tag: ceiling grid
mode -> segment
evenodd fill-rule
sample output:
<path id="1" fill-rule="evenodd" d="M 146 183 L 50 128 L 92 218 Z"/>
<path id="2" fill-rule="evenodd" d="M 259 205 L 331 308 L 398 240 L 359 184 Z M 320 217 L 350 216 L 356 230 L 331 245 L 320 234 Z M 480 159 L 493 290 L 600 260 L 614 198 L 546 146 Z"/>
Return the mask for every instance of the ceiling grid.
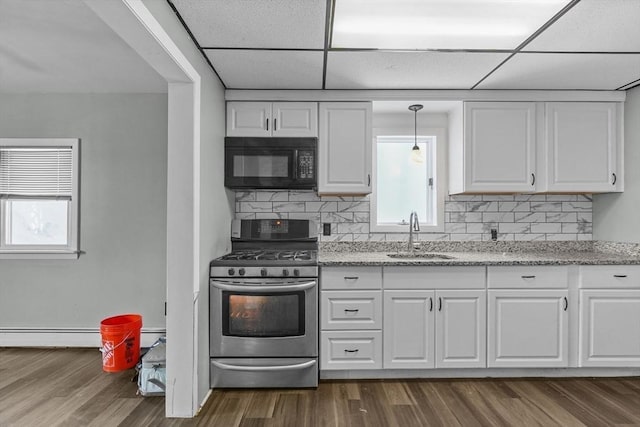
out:
<path id="1" fill-rule="evenodd" d="M 394 28 L 381 26 L 361 44 L 344 45 L 345 40 L 355 40 L 352 34 L 361 22 L 346 27 L 343 20 L 339 28 L 348 32 L 341 33 L 335 27 L 338 14 L 359 5 L 362 0 L 271 0 L 267 2 L 260 0 L 167 0 L 214 71 L 227 89 L 330 90 L 334 89 L 347 90 L 374 89 L 382 90 L 475 89 L 508 90 L 629 90 L 640 83 L 640 0 L 554 0 L 552 5 L 529 14 L 540 22 L 511 47 L 484 34 L 468 37 L 470 44 L 464 45 L 464 38 L 446 26 L 453 16 L 450 9 L 435 17 L 409 17 L 409 22 L 423 19 L 434 28 L 429 34 L 440 45 L 414 48 L 396 47 L 385 35 L 393 36 Z M 440 0 L 403 0 L 386 3 L 382 0 L 371 0 L 357 17 L 362 19 L 375 6 L 398 8 L 398 3 L 419 8 L 433 7 L 437 12 L 450 6 Z M 514 6 L 514 1 L 506 2 L 493 14 L 515 28 L 513 16 L 527 15 L 526 7 L 537 2 L 521 0 Z M 479 15 L 478 28 L 494 21 L 490 11 Z M 458 6 L 466 4 L 471 11 L 479 3 L 466 0 L 455 0 Z M 393 47 L 371 47 L 377 39 Z M 376 18 L 385 19 L 394 13 L 382 13 Z M 479 48 L 477 43 L 494 40 L 494 46 L 487 42 Z M 432 35 L 443 27 L 443 34 Z M 514 32 L 509 40 L 518 40 Z M 399 32 L 413 30 L 400 27 Z"/>

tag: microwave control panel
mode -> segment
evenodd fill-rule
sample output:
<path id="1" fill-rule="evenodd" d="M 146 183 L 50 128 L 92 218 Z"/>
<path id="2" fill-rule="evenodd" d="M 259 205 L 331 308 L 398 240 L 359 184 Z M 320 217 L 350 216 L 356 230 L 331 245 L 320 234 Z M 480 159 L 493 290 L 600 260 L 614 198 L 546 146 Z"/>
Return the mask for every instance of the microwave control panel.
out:
<path id="1" fill-rule="evenodd" d="M 298 156 L 298 179 L 314 179 L 314 151 L 304 151 L 300 150 Z"/>

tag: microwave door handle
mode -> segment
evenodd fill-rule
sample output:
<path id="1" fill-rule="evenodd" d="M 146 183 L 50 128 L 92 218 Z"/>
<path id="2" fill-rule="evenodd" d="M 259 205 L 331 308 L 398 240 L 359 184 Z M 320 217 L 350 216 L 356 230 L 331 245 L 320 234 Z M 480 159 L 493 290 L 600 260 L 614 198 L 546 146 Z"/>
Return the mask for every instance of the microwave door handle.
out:
<path id="1" fill-rule="evenodd" d="M 294 150 L 293 161 L 293 179 L 296 180 L 298 179 L 298 158 L 299 154 L 297 149 Z"/>
<path id="2" fill-rule="evenodd" d="M 317 285 L 316 281 L 313 281 L 290 285 L 258 286 L 234 285 L 212 280 L 211 285 L 217 288 L 224 290 L 236 292 L 283 292 L 307 290 L 316 286 Z"/>

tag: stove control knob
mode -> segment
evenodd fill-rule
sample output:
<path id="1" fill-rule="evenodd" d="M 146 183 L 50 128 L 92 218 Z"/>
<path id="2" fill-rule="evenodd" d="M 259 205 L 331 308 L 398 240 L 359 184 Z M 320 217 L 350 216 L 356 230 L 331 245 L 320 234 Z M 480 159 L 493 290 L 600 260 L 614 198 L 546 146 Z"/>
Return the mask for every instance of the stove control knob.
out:
<path id="1" fill-rule="evenodd" d="M 290 276 L 289 275 L 289 271 L 287 269 L 283 269 L 282 273 L 284 277 Z"/>
<path id="2" fill-rule="evenodd" d="M 240 276 L 244 276 L 245 274 L 245 270 L 244 268 L 240 268 L 238 271 L 238 272 Z"/>
<path id="3" fill-rule="evenodd" d="M 267 275 L 267 270 L 266 268 L 262 268 L 260 271 L 260 273 L 262 277 L 266 277 Z"/>
<path id="4" fill-rule="evenodd" d="M 299 277 L 300 275 L 300 270 L 298 269 L 294 269 L 293 272 L 294 276 Z"/>
<path id="5" fill-rule="evenodd" d="M 228 271 L 229 276 L 233 276 L 235 274 L 235 270 L 233 268 L 229 268 Z"/>

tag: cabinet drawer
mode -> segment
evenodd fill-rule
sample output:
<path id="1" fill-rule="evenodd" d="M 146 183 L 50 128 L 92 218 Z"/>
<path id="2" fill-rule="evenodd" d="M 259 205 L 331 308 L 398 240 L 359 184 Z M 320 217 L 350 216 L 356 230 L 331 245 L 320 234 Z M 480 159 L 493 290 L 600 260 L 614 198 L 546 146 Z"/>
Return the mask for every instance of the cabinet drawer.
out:
<path id="1" fill-rule="evenodd" d="M 640 288 L 640 265 L 606 265 L 602 266 L 580 266 L 580 288 Z"/>
<path id="2" fill-rule="evenodd" d="M 322 291 L 321 296 L 321 325 L 322 329 L 334 330 L 349 329 L 381 329 L 382 325 L 382 291 Z"/>
<path id="3" fill-rule="evenodd" d="M 565 266 L 516 266 L 514 267 L 488 267 L 488 288 L 522 288 L 526 289 L 547 288 L 568 288 L 568 268 Z"/>
<path id="4" fill-rule="evenodd" d="M 320 369 L 325 370 L 348 369 L 382 369 L 382 331 L 321 331 L 321 340 Z"/>
<path id="5" fill-rule="evenodd" d="M 320 282 L 322 290 L 333 289 L 356 290 L 363 289 L 381 289 L 382 285 L 382 269 L 379 267 L 323 267 L 321 270 Z"/>
<path id="6" fill-rule="evenodd" d="M 481 289 L 485 288 L 485 267 L 460 267 L 456 266 L 432 267 L 384 267 L 384 289 Z"/>

